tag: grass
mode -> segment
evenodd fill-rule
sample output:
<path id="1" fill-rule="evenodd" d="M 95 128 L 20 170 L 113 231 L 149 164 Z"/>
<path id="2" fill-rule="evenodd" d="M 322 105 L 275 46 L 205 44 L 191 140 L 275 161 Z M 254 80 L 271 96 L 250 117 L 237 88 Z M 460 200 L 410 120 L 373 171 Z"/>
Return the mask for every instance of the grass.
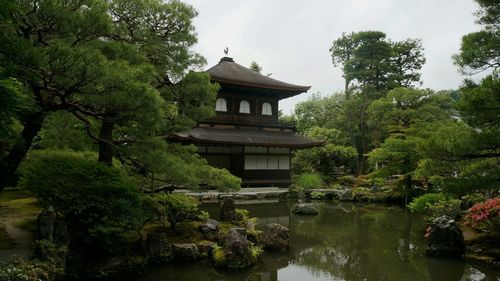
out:
<path id="1" fill-rule="evenodd" d="M 22 189 L 6 189 L 0 193 L 0 249 L 9 249 L 15 244 L 17 237 L 10 237 L 9 234 L 6 230 L 6 225 L 10 225 L 35 234 L 37 230 L 37 217 L 41 210 L 42 210 L 38 204 L 36 198 L 32 197 L 28 190 Z"/>

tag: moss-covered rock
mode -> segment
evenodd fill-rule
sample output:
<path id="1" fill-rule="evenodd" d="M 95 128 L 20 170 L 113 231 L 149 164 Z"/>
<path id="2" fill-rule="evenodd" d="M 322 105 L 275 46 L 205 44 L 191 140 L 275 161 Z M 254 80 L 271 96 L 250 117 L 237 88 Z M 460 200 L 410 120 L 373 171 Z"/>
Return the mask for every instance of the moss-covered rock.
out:
<path id="1" fill-rule="evenodd" d="M 169 263 L 173 258 L 173 252 L 166 233 L 149 233 L 147 237 L 147 263 L 164 264 Z"/>
<path id="2" fill-rule="evenodd" d="M 262 252 L 262 249 L 246 239 L 243 235 L 234 228 L 229 231 L 224 240 L 224 246 L 218 246 L 214 247 L 211 253 L 211 260 L 214 265 L 218 267 L 225 267 L 237 269 L 246 268 L 257 262 L 258 258 Z"/>

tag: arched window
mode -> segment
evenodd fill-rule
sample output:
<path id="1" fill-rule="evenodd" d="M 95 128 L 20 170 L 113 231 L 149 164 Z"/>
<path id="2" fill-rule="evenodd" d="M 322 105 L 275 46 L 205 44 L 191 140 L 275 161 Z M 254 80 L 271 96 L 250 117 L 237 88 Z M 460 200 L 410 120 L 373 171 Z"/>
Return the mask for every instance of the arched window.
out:
<path id="1" fill-rule="evenodd" d="M 272 108 L 270 103 L 266 102 L 265 101 L 262 105 L 262 115 L 272 115 Z"/>
<path id="2" fill-rule="evenodd" d="M 216 103 L 216 111 L 225 112 L 227 112 L 227 104 L 225 99 L 223 98 L 217 98 Z"/>
<path id="3" fill-rule="evenodd" d="M 244 100 L 243 99 L 240 103 L 239 112 L 242 113 L 250 113 L 250 106 L 248 101 Z"/>

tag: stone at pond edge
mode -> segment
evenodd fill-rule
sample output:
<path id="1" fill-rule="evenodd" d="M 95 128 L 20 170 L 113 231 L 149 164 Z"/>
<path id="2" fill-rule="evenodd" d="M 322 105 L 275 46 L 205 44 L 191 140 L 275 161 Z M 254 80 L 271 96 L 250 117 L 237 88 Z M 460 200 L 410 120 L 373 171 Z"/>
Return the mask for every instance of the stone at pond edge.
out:
<path id="1" fill-rule="evenodd" d="M 462 256 L 465 250 L 464 237 L 462 232 L 454 220 L 447 216 L 442 216 L 433 220 L 426 234 L 428 239 L 427 243 L 426 254 L 431 256 L 440 257 L 458 257 Z"/>
<path id="2" fill-rule="evenodd" d="M 264 247 L 274 250 L 282 251 L 290 249 L 290 242 L 289 229 L 282 225 L 275 223 L 270 223 L 265 226 L 262 236 L 261 241 Z"/>
<path id="3" fill-rule="evenodd" d="M 213 219 L 211 219 L 209 218 L 204 224 L 200 226 L 200 231 L 204 236 L 207 239 L 213 239 L 217 234 L 219 227 L 219 222 Z"/>
<path id="4" fill-rule="evenodd" d="M 147 259 L 149 263 L 164 264 L 168 263 L 172 260 L 173 256 L 172 250 L 171 246 L 168 241 L 167 234 L 165 233 L 149 233 L 147 237 Z"/>
<path id="5" fill-rule="evenodd" d="M 292 211 L 292 213 L 296 214 L 305 215 L 316 215 L 318 214 L 318 210 L 313 206 L 310 204 L 306 204 L 300 203 L 302 204 L 297 204 L 293 206 Z"/>
<path id="6" fill-rule="evenodd" d="M 211 255 L 211 259 L 215 266 L 233 268 L 237 269 L 246 268 L 257 262 L 258 253 L 254 252 L 258 248 L 256 247 L 242 235 L 238 231 L 236 228 L 232 228 L 228 233 L 225 238 L 223 247 L 218 247 L 212 250 Z"/>
<path id="7" fill-rule="evenodd" d="M 200 253 L 197 246 L 196 245 L 191 243 L 186 243 L 188 244 L 172 244 L 172 247 L 174 255 L 177 261 L 178 260 L 192 262 L 198 260 L 200 257 Z"/>
<path id="8" fill-rule="evenodd" d="M 234 204 L 234 200 L 231 198 L 223 198 L 223 202 L 220 211 L 220 219 L 223 221 L 231 221 L 229 222 L 237 221 L 237 217 Z"/>

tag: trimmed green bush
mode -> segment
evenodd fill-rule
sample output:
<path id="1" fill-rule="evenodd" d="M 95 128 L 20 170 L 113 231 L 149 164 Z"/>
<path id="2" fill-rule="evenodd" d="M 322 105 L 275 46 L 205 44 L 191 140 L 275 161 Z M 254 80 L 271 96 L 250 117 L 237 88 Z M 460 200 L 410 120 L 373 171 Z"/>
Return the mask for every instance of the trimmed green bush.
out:
<path id="1" fill-rule="evenodd" d="M 73 240 L 81 244 L 90 244 L 99 246 L 107 251 L 112 251 L 127 241 L 127 235 L 132 231 L 136 231 L 146 218 L 142 205 L 142 194 L 132 181 L 120 168 L 110 167 L 96 161 L 93 154 L 85 154 L 67 150 L 65 151 L 46 150 L 33 153 L 25 164 L 22 173 L 21 185 L 32 190 L 41 204 L 47 207 L 52 206 L 56 212 L 63 215 L 67 224 Z"/>
<path id="2" fill-rule="evenodd" d="M 427 205 L 435 204 L 436 203 L 440 201 L 444 201 L 446 200 L 446 196 L 444 194 L 440 193 L 428 193 L 423 195 L 413 199 L 413 200 L 408 206 L 409 209 L 413 212 L 425 213 L 427 210 Z"/>
<path id="3" fill-rule="evenodd" d="M 179 222 L 184 221 L 196 214 L 200 215 L 204 215 L 198 210 L 199 202 L 196 198 L 186 195 L 179 193 L 172 193 L 170 194 L 164 194 L 156 195 L 154 198 L 158 204 L 156 210 L 158 217 L 162 220 L 166 218 L 170 224 L 170 227 L 174 230 L 176 230 L 176 227 Z"/>

